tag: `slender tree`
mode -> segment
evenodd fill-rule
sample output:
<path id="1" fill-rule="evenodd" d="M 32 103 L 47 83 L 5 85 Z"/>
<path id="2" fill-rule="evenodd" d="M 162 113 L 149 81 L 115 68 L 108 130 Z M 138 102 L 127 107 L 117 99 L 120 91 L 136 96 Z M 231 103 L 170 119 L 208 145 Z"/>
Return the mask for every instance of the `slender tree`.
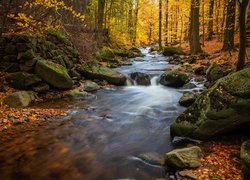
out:
<path id="1" fill-rule="evenodd" d="M 249 4 L 249 0 L 241 0 L 243 1 L 238 0 L 239 4 L 239 19 L 240 37 L 240 45 L 238 58 L 237 67 L 237 71 L 242 70 L 245 64 L 246 48 L 246 13 L 247 7 Z"/>
<path id="2" fill-rule="evenodd" d="M 159 40 L 158 41 L 160 51 L 162 48 L 162 0 L 159 0 Z"/>
<path id="3" fill-rule="evenodd" d="M 234 49 L 234 37 L 235 19 L 236 1 L 237 0 L 228 0 L 227 4 L 227 8 L 226 25 L 224 31 L 224 37 L 223 46 L 222 50 L 226 51 L 230 51 Z"/>
<path id="4" fill-rule="evenodd" d="M 200 44 L 199 27 L 199 8 L 200 4 L 199 0 L 191 0 L 190 20 L 189 36 L 190 52 L 192 54 L 197 54 L 202 52 L 202 50 Z"/>
<path id="5" fill-rule="evenodd" d="M 97 25 L 98 35 L 97 37 L 98 41 L 98 45 L 100 46 L 102 45 L 103 37 L 102 38 L 103 34 L 103 28 L 104 14 L 105 4 L 105 0 L 98 0 L 98 12 L 97 19 L 98 27 Z"/>
<path id="6" fill-rule="evenodd" d="M 210 0 L 209 7 L 209 16 L 208 27 L 207 31 L 208 29 L 208 35 L 207 40 L 212 40 L 213 34 L 214 34 L 213 29 L 213 18 L 214 4 L 214 0 Z"/>
<path id="7" fill-rule="evenodd" d="M 166 6 L 165 10 L 166 8 L 165 13 L 165 46 L 168 46 L 168 21 L 169 17 L 168 19 L 169 14 L 168 16 L 169 13 L 168 8 L 169 0 L 166 0 Z"/>

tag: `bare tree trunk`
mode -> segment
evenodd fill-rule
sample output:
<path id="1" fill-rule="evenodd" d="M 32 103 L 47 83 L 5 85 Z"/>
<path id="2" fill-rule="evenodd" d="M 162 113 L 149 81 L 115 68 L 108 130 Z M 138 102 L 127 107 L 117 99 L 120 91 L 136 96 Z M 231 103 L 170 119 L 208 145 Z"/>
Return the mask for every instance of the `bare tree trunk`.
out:
<path id="1" fill-rule="evenodd" d="M 228 0 L 227 9 L 226 25 L 224 31 L 224 39 L 223 46 L 222 50 L 227 51 L 233 50 L 234 48 L 234 37 L 235 19 L 235 14 L 236 4 L 236 0 Z"/>
<path id="2" fill-rule="evenodd" d="M 191 0 L 191 4 L 190 19 L 189 39 L 190 49 L 190 53 L 193 54 L 197 54 L 202 52 L 202 50 L 200 44 L 199 27 L 199 8 L 200 4 L 199 0 Z"/>
<path id="3" fill-rule="evenodd" d="M 169 14 L 168 8 L 168 4 L 169 0 L 166 0 L 166 5 L 165 20 L 165 46 L 168 46 L 168 12 Z"/>
<path id="4" fill-rule="evenodd" d="M 249 3 L 249 0 L 242 0 L 242 1 L 239 5 L 239 19 L 240 37 L 240 45 L 238 58 L 237 65 L 237 71 L 238 71 L 244 68 L 245 63 L 246 49 L 246 10 Z"/>
<path id="5" fill-rule="evenodd" d="M 159 37 L 158 42 L 160 51 L 162 48 L 162 0 L 159 0 Z"/>
<path id="6" fill-rule="evenodd" d="M 204 48 L 205 44 L 205 5 L 204 0 L 202 0 L 202 45 Z"/>
<path id="7" fill-rule="evenodd" d="M 208 35 L 207 40 L 212 40 L 214 32 L 213 34 L 213 16 L 214 4 L 214 0 L 210 0 L 209 7 L 209 15 L 208 30 Z"/>
<path id="8" fill-rule="evenodd" d="M 97 41 L 99 46 L 101 46 L 103 42 L 103 28 L 104 14 L 105 4 L 105 0 L 98 0 L 98 11 L 97 18 L 98 16 L 97 22 L 98 20 L 97 24 L 98 22 L 97 31 L 98 29 Z"/>
<path id="9" fill-rule="evenodd" d="M 133 41 L 133 45 L 137 44 L 136 43 L 137 35 L 137 26 L 138 22 L 139 8 L 140 2 L 141 1 L 137 0 L 135 12 L 135 19 L 134 26 Z"/>

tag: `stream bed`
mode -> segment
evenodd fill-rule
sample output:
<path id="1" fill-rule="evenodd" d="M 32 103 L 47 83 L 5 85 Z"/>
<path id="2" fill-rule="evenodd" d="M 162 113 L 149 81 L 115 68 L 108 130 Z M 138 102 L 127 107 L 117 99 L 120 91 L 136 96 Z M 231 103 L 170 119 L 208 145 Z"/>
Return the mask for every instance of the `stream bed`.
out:
<path id="1" fill-rule="evenodd" d="M 133 72 L 141 72 L 149 74 L 151 78 L 151 86 L 138 86 L 131 84 L 127 86 L 100 90 L 94 94 L 95 98 L 82 101 L 73 102 L 69 102 L 70 109 L 66 117 L 58 119 L 50 119 L 46 121 L 33 122 L 16 126 L 1 133 L 0 140 L 0 179 L 114 179 L 151 179 L 164 178 L 166 173 L 163 167 L 149 164 L 137 157 L 143 153 L 154 152 L 164 156 L 164 153 L 172 149 L 169 126 L 175 119 L 185 108 L 181 107 L 178 102 L 183 93 L 183 89 L 179 89 L 162 86 L 157 83 L 160 75 L 167 69 L 173 67 L 168 62 L 168 58 L 158 54 L 149 54 L 149 47 L 141 50 L 146 55 L 142 58 L 131 59 L 132 65 L 115 69 L 129 78 L 129 74 Z M 65 102 L 61 101 L 56 102 L 60 108 Z M 202 88 L 202 84 L 197 84 L 197 88 Z"/>

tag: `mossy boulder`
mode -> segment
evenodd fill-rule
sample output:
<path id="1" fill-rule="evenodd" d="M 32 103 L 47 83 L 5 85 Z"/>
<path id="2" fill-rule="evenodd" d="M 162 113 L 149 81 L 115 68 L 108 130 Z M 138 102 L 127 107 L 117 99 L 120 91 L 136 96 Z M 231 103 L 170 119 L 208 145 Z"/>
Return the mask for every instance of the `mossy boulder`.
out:
<path id="1" fill-rule="evenodd" d="M 243 162 L 243 166 L 242 169 L 244 177 L 244 179 L 250 179 L 250 140 L 249 140 L 247 141 L 246 141 L 243 143 L 241 147 L 241 151 L 240 155 Z"/>
<path id="2" fill-rule="evenodd" d="M 146 86 L 151 84 L 151 80 L 149 75 L 144 73 L 139 72 L 135 72 L 130 74 L 131 79 L 135 80 L 137 85 L 142 85 Z"/>
<path id="3" fill-rule="evenodd" d="M 192 168 L 196 168 L 200 166 L 201 164 L 202 153 L 201 149 L 197 146 L 195 146 L 188 148 L 176 149 L 170 152 L 166 153 L 165 157 L 165 161 L 167 165 L 173 167 L 177 169 Z"/>
<path id="4" fill-rule="evenodd" d="M 42 79 L 51 85 L 59 89 L 68 89 L 72 88 L 73 84 L 73 82 L 67 72 L 67 69 L 60 65 L 46 60 L 40 60 L 38 61 L 37 61 L 35 69 L 36 74 L 37 74 L 42 77 Z"/>
<path id="5" fill-rule="evenodd" d="M 116 85 L 124 85 L 126 81 L 126 77 L 119 73 L 111 69 L 97 64 L 93 62 L 89 62 L 79 68 L 79 73 L 83 75 L 85 77 L 90 79 L 94 79 L 105 80 L 110 83 Z"/>
<path id="6" fill-rule="evenodd" d="M 34 74 L 31 74 L 23 72 L 16 72 L 18 73 L 13 73 L 11 74 L 6 78 L 10 86 L 17 89 L 27 89 L 33 85 L 38 83 L 42 81 L 42 79 L 38 76 Z"/>
<path id="7" fill-rule="evenodd" d="M 177 70 L 172 70 L 174 71 L 168 71 L 161 75 L 160 80 L 159 82 L 163 85 L 167 86 L 176 87 L 182 87 L 186 82 L 187 84 L 187 82 L 189 78 L 187 74 Z"/>
<path id="8" fill-rule="evenodd" d="M 15 55 L 17 52 L 16 46 L 12 44 L 7 44 L 5 47 L 5 52 L 6 54 L 10 54 Z"/>
<path id="9" fill-rule="evenodd" d="M 6 97 L 3 102 L 9 106 L 12 107 L 16 108 L 17 107 L 28 107 L 36 98 L 36 93 L 35 93 L 31 91 L 17 91 L 19 92 L 14 92 L 14 93 Z"/>
<path id="10" fill-rule="evenodd" d="M 215 63 L 212 63 L 208 68 L 206 71 L 206 74 L 207 78 L 210 82 L 214 82 L 223 77 L 227 75 L 231 72 L 232 72 L 232 69 L 225 67 L 219 65 Z"/>
<path id="11" fill-rule="evenodd" d="M 163 50 L 162 54 L 165 56 L 182 55 L 186 55 L 185 54 L 180 48 L 172 47 L 164 47 Z"/>
<path id="12" fill-rule="evenodd" d="M 194 104 L 193 104 L 177 118 L 170 128 L 172 136 L 187 136 L 196 139 L 206 139 L 222 134 L 237 130 L 243 127 L 250 127 L 250 67 L 229 75 L 220 79 L 210 88 L 199 95 Z"/>

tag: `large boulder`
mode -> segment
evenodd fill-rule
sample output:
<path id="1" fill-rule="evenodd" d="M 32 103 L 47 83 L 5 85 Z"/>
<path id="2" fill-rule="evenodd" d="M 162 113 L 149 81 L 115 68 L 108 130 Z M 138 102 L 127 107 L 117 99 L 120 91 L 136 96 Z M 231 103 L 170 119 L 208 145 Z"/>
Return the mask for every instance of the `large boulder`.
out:
<path id="1" fill-rule="evenodd" d="M 119 73 L 109 68 L 102 66 L 99 65 L 95 63 L 91 62 L 89 63 L 87 63 L 79 68 L 79 73 L 86 77 L 90 79 L 94 79 L 105 80 L 110 83 L 116 85 L 124 85 L 126 81 L 126 77 Z"/>
<path id="2" fill-rule="evenodd" d="M 202 153 L 201 149 L 198 146 L 194 146 L 189 148 L 176 149 L 170 152 L 166 153 L 165 157 L 165 161 L 167 165 L 178 169 L 191 168 L 196 168 L 200 166 L 201 164 Z"/>
<path id="3" fill-rule="evenodd" d="M 161 75 L 163 76 L 160 77 L 160 81 L 159 81 L 162 85 L 174 87 L 181 87 L 187 82 L 189 78 L 188 75 L 182 72 L 177 70 L 172 70 L 174 71 L 168 71 Z"/>
<path id="4" fill-rule="evenodd" d="M 206 74 L 207 78 L 210 82 L 214 82 L 223 77 L 229 74 L 232 70 L 229 68 L 223 67 L 215 63 L 212 63 L 208 68 L 206 71 Z"/>
<path id="5" fill-rule="evenodd" d="M 250 179 L 250 140 L 249 140 L 247 141 L 246 141 L 243 143 L 241 147 L 241 151 L 240 155 L 243 162 L 243 166 L 242 169 L 244 177 L 244 179 Z"/>
<path id="6" fill-rule="evenodd" d="M 43 60 L 38 60 L 36 64 L 35 70 L 36 74 L 37 74 L 42 77 L 42 79 L 51 85 L 57 88 L 62 89 L 67 89 L 72 88 L 73 84 L 73 82 L 67 72 L 67 69 L 60 65 L 49 61 Z"/>
<path id="7" fill-rule="evenodd" d="M 196 100 L 194 104 L 181 114 L 171 126 L 171 134 L 174 136 L 187 136 L 196 139 L 206 139 L 218 135 L 232 131 L 240 129 L 242 127 L 250 127 L 250 67 L 240 71 L 227 76 L 219 80 L 210 88 L 202 93 Z"/>
<path id="8" fill-rule="evenodd" d="M 131 76 L 131 79 L 135 80 L 138 86 L 139 85 L 146 85 L 144 86 L 149 85 L 151 84 L 150 77 L 149 75 L 144 73 L 138 72 L 133 72 L 135 73 L 131 73 L 130 78 Z"/>
<path id="9" fill-rule="evenodd" d="M 168 56 L 179 55 L 185 55 L 185 54 L 180 48 L 172 47 L 164 47 L 163 52 L 162 52 L 164 56 Z"/>
<path id="10" fill-rule="evenodd" d="M 42 79 L 38 76 L 34 74 L 31 74 L 23 72 L 16 72 L 18 73 L 13 73 L 11 74 L 6 78 L 10 86 L 17 89 L 27 89 L 33 85 L 34 85 L 42 81 Z"/>
<path id="11" fill-rule="evenodd" d="M 28 107 L 36 98 L 36 93 L 35 93 L 31 91 L 17 91 L 19 92 L 14 92 L 14 93 L 6 97 L 3 102 L 9 106 L 12 107 L 16 108 L 17 107 Z"/>

